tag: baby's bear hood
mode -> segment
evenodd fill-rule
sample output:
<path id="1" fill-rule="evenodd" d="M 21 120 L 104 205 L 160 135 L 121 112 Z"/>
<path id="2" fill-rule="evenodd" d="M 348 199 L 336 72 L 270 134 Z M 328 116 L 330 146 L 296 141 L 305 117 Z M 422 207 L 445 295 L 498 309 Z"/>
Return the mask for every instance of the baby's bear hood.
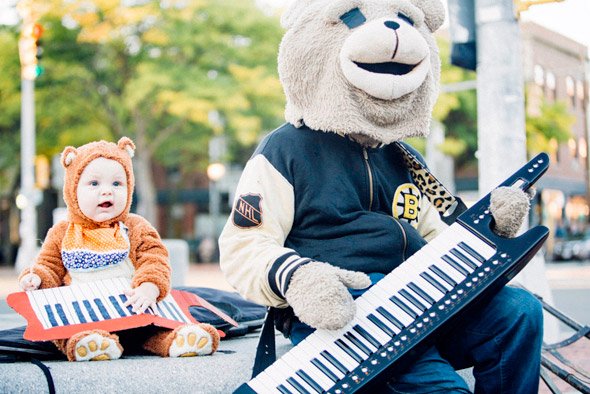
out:
<path id="1" fill-rule="evenodd" d="M 63 197 L 68 209 L 68 221 L 75 223 L 82 224 L 88 227 L 103 227 L 119 221 L 125 221 L 129 213 L 132 201 L 132 196 L 134 188 L 134 176 L 132 164 L 132 160 L 135 150 L 135 145 L 128 137 L 122 137 L 117 144 L 105 141 L 99 141 L 88 143 L 77 148 L 70 146 L 66 147 L 61 155 L 61 162 L 65 170 L 63 192 Z M 96 223 L 84 215 L 80 209 L 77 196 L 77 188 L 82 173 L 88 164 L 99 157 L 114 160 L 121 164 L 126 174 L 127 182 L 127 205 L 121 214 L 105 222 Z"/>
<path id="2" fill-rule="evenodd" d="M 312 129 L 333 132 L 343 135 L 361 135 L 377 142 L 386 144 L 411 136 L 427 136 L 429 129 L 431 112 L 438 93 L 440 63 L 433 33 L 444 21 L 444 9 L 440 0 L 295 0 L 283 15 L 282 24 L 287 30 L 280 45 L 279 56 L 279 74 L 287 99 L 286 120 L 298 127 L 304 124 Z"/>

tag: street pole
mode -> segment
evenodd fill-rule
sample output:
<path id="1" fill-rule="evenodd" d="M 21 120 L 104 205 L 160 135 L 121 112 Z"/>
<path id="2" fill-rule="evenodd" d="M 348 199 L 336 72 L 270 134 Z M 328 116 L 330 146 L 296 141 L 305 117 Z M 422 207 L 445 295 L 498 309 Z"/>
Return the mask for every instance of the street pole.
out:
<path id="1" fill-rule="evenodd" d="M 211 219 L 212 223 L 212 229 L 213 237 L 216 241 L 219 236 L 219 227 L 218 225 L 220 217 L 220 204 L 221 198 L 218 186 L 218 181 L 211 179 L 209 182 L 209 196 L 210 202 L 209 206 Z"/>
<path id="2" fill-rule="evenodd" d="M 16 264 L 16 269 L 20 271 L 33 263 L 37 252 L 37 246 L 36 242 L 37 234 L 36 192 L 35 188 L 34 169 L 35 145 L 35 115 L 34 92 L 34 80 L 23 78 L 21 84 L 22 91 L 21 94 L 21 184 L 20 197 L 21 219 L 19 227 L 19 231 L 21 242 L 18 252 Z"/>
<path id="3" fill-rule="evenodd" d="M 35 187 L 34 159 L 35 155 L 35 103 L 34 99 L 35 79 L 37 75 L 37 43 L 42 31 L 41 27 L 35 25 L 36 16 L 30 1 L 22 1 L 18 3 L 17 8 L 22 18 L 22 29 L 19 41 L 19 53 L 21 65 L 21 172 L 20 192 L 16 202 L 21 211 L 21 218 L 19 226 L 19 233 L 21 241 L 16 260 L 15 268 L 20 271 L 26 267 L 32 265 L 37 253 L 37 219 L 36 206 L 39 202 L 39 194 Z"/>
<path id="4" fill-rule="evenodd" d="M 526 163 L 526 147 L 524 97 L 524 80 L 520 32 L 514 10 L 513 0 L 475 0 L 477 37 L 477 75 L 478 129 L 479 193 L 483 197 L 508 176 Z"/>
<path id="5" fill-rule="evenodd" d="M 209 212 L 212 223 L 212 235 L 216 242 L 220 234 L 221 227 L 219 224 L 221 216 L 221 193 L 219 181 L 224 177 L 226 170 L 226 166 L 222 163 L 227 153 L 227 142 L 225 136 L 220 135 L 212 138 L 209 142 L 209 159 L 210 163 L 207 169 L 207 175 L 209 179 Z M 216 111 L 209 112 L 209 119 L 212 124 L 218 127 L 222 128 L 224 123 L 220 114 Z"/>
<path id="6" fill-rule="evenodd" d="M 477 89 L 479 193 L 481 197 L 489 192 L 507 177 L 526 163 L 526 142 L 524 92 L 524 75 L 520 31 L 514 7 L 513 0 L 475 0 L 477 48 Z M 515 279 L 527 288 L 551 302 L 552 296 L 546 276 L 545 261 L 542 253 L 538 253 L 528 265 Z M 555 319 L 545 319 L 545 339 L 551 342 L 557 339 L 559 328 Z"/>

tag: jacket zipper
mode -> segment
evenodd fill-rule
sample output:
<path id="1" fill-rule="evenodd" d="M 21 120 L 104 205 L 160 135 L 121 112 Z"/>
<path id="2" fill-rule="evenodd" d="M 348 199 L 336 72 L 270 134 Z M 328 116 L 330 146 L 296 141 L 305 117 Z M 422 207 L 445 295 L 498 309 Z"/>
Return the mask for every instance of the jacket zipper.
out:
<path id="1" fill-rule="evenodd" d="M 407 235 L 403 227 L 399 221 L 399 220 L 394 217 L 391 218 L 394 220 L 394 221 L 399 227 L 402 233 L 404 242 L 403 253 L 402 255 L 403 259 L 402 261 L 405 261 L 406 259 L 407 239 Z"/>
<path id="2" fill-rule="evenodd" d="M 373 177 L 371 167 L 369 161 L 368 152 L 366 148 L 363 148 L 363 156 L 368 173 L 370 198 L 369 203 L 369 212 L 372 208 L 373 198 Z M 402 257 L 404 262 L 406 260 L 407 240 L 407 235 L 403 227 L 395 217 L 392 217 L 393 221 L 398 225 L 402 234 L 404 243 Z"/>
<path id="3" fill-rule="evenodd" d="M 367 170 L 368 174 L 369 182 L 369 191 L 370 195 L 369 206 L 368 210 L 370 211 L 372 210 L 373 196 L 373 177 L 371 167 L 369 162 L 368 153 L 366 149 L 367 148 L 363 148 L 363 156 Z"/>

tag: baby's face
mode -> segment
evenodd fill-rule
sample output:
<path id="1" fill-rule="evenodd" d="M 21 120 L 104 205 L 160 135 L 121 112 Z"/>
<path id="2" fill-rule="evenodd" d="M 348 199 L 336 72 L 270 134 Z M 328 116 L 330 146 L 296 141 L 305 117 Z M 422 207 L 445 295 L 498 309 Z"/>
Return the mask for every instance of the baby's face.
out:
<path id="1" fill-rule="evenodd" d="M 89 163 L 82 172 L 77 188 L 77 196 L 79 208 L 86 217 L 96 222 L 101 222 L 109 220 L 121 214 L 124 210 L 127 204 L 127 181 L 126 174 L 122 165 L 114 160 L 103 158 L 97 158 Z"/>

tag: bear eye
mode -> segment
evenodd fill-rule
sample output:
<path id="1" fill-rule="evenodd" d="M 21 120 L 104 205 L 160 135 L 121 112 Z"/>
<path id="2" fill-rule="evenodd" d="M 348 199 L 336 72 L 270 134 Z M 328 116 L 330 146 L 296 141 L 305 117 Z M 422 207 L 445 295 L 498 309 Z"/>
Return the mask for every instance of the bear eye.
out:
<path id="1" fill-rule="evenodd" d="M 398 13 L 398 17 L 406 22 L 411 25 L 414 26 L 414 21 L 408 16 L 400 12 Z"/>
<path id="2" fill-rule="evenodd" d="M 348 26 L 348 28 L 352 29 L 361 25 L 367 20 L 359 8 L 355 8 L 341 15 L 340 18 L 344 24 Z"/>

